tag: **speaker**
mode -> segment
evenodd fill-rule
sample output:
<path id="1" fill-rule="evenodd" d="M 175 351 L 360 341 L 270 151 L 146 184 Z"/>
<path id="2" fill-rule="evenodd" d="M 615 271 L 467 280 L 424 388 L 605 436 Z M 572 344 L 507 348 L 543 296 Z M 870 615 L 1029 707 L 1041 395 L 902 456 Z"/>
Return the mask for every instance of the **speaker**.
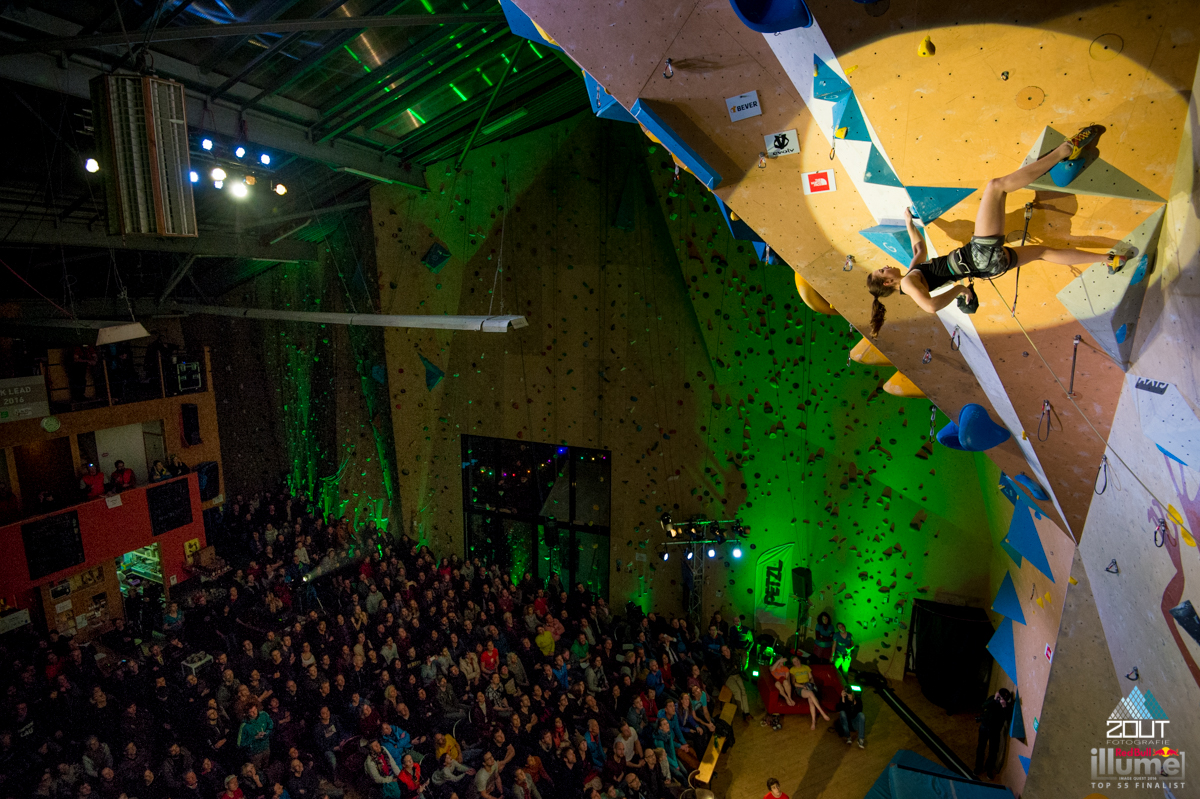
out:
<path id="1" fill-rule="evenodd" d="M 200 497 L 201 501 L 208 501 L 219 495 L 219 464 L 214 461 L 206 461 L 195 465 L 194 470 L 198 476 Z"/>
<path id="2" fill-rule="evenodd" d="M 811 569 L 807 567 L 796 567 L 792 569 L 792 592 L 795 596 L 806 598 L 812 595 L 813 591 L 812 576 Z"/>
<path id="3" fill-rule="evenodd" d="M 181 417 L 182 439 L 185 446 L 194 446 L 202 443 L 197 405 L 185 402 L 181 407 Z"/>

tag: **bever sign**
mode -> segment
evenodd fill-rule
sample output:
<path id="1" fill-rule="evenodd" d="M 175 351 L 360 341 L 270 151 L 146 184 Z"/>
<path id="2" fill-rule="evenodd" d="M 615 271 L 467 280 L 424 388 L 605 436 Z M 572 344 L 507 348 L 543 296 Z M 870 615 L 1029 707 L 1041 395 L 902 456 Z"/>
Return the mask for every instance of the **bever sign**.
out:
<path id="1" fill-rule="evenodd" d="M 43 417 L 49 415 L 49 409 L 44 376 L 38 375 L 0 380 L 0 422 L 16 421 Z"/>

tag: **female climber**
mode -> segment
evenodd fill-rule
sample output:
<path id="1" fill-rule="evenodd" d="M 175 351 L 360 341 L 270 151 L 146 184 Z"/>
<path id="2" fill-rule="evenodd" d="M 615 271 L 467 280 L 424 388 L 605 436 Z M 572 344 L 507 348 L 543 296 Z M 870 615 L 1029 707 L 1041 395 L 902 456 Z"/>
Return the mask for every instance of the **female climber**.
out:
<path id="1" fill-rule="evenodd" d="M 1018 266 L 1038 260 L 1065 265 L 1077 265 L 1105 260 L 1105 256 L 1074 249 L 1055 249 L 1043 246 L 1022 246 L 1014 248 L 1004 246 L 1005 205 L 1007 193 L 1024 187 L 1044 174 L 1061 161 L 1077 159 L 1106 129 L 1094 124 L 1085 128 L 1045 156 L 1007 175 L 989 180 L 984 189 L 976 218 L 974 233 L 969 244 L 928 261 L 924 239 L 914 223 L 910 208 L 904 211 L 913 251 L 913 258 L 906 274 L 896 267 L 884 267 L 871 272 L 867 278 L 868 289 L 873 296 L 870 330 L 873 337 L 877 337 L 885 319 L 885 307 L 879 300 L 898 290 L 908 296 L 924 311 L 935 314 L 960 296 L 965 296 L 968 303 L 974 299 L 973 288 L 959 285 L 936 296 L 930 294 L 944 285 L 966 278 L 993 279 Z M 1124 262 L 1123 256 L 1109 253 L 1110 268 L 1116 272 Z"/>

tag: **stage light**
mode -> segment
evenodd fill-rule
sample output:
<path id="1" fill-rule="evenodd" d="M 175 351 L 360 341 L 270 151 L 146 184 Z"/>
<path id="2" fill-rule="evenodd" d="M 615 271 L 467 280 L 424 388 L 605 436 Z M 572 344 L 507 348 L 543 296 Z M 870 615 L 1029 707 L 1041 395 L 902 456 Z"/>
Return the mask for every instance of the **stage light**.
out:
<path id="1" fill-rule="evenodd" d="M 664 562 L 668 561 L 669 557 L 669 552 L 664 548 L 659 554 L 659 558 Z"/>
<path id="2" fill-rule="evenodd" d="M 669 529 L 672 525 L 672 517 L 669 511 L 665 511 L 660 517 L 659 521 L 664 530 Z"/>
<path id="3" fill-rule="evenodd" d="M 285 185 L 281 183 L 275 185 L 273 190 L 277 195 L 282 196 L 287 193 L 287 189 Z"/>
<path id="4" fill-rule="evenodd" d="M 266 153 L 261 153 L 259 159 L 261 164 L 266 165 L 270 165 L 271 161 L 270 155 Z"/>
<path id="5" fill-rule="evenodd" d="M 850 690 L 857 693 L 862 691 L 862 687 L 857 685 L 851 685 Z"/>
<path id="6" fill-rule="evenodd" d="M 249 186 L 256 185 L 256 180 L 255 176 L 251 175 L 246 175 L 244 178 L 244 182 Z"/>
<path id="7" fill-rule="evenodd" d="M 753 669 L 752 672 L 752 677 L 756 679 L 759 677 L 759 670 L 757 669 Z"/>
<path id="8" fill-rule="evenodd" d="M 92 173 L 98 172 L 100 168 L 98 161 L 94 158 L 88 158 L 85 162 L 85 168 L 87 172 Z"/>
<path id="9" fill-rule="evenodd" d="M 219 189 L 223 189 L 224 184 L 224 180 L 214 180 L 214 188 Z"/>
<path id="10" fill-rule="evenodd" d="M 246 183 L 236 182 L 231 187 L 231 191 L 234 196 L 240 198 L 244 198 L 248 196 L 248 189 Z"/>
<path id="11" fill-rule="evenodd" d="M 707 554 L 709 558 L 714 558 L 716 554 L 716 549 L 712 547 L 708 547 Z"/>
<path id="12" fill-rule="evenodd" d="M 227 177 L 227 173 L 221 167 L 215 167 L 210 173 L 211 178 L 215 181 L 224 181 Z"/>
<path id="13" fill-rule="evenodd" d="M 718 526 L 716 528 L 715 537 L 718 544 L 722 544 L 726 543 L 727 539 L 726 533 Z"/>
<path id="14" fill-rule="evenodd" d="M 740 559 L 743 554 L 742 550 L 740 546 L 735 546 L 732 551 L 732 556 L 736 559 Z"/>
<path id="15" fill-rule="evenodd" d="M 191 183 L 198 183 L 199 179 L 199 175 L 197 171 L 191 170 L 189 173 L 189 178 Z"/>
<path id="16" fill-rule="evenodd" d="M 207 151 L 211 151 L 213 148 L 213 141 L 209 138 L 203 138 L 201 141 L 201 146 L 203 150 Z"/>
<path id="17" fill-rule="evenodd" d="M 246 150 L 244 146 L 238 145 L 234 150 L 234 155 L 239 159 L 243 158 L 246 154 Z"/>
<path id="18" fill-rule="evenodd" d="M 689 549 L 686 554 L 686 559 L 689 560 L 693 559 L 693 552 Z"/>

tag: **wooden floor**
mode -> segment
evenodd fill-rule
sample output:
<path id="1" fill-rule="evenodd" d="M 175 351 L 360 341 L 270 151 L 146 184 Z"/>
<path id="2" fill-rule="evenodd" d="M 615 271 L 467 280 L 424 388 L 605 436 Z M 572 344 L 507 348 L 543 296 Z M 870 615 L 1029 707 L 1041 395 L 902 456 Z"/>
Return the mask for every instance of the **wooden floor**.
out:
<path id="1" fill-rule="evenodd" d="M 818 718 L 816 731 L 811 731 L 809 717 L 785 716 L 782 731 L 760 726 L 762 705 L 749 685 L 754 721 L 748 726 L 739 719 L 733 723 L 737 744 L 721 758 L 712 787 L 718 799 L 758 799 L 765 794 L 767 777 L 778 777 L 784 792 L 794 799 L 862 799 L 897 750 L 910 749 L 937 763 L 937 758 L 902 720 L 870 688 L 863 691 L 867 729 L 867 748 L 860 750 L 829 730 L 832 725 Z M 969 766 L 973 764 L 978 728 L 970 714 L 949 715 L 923 697 L 914 677 L 893 685 L 894 692 Z"/>

